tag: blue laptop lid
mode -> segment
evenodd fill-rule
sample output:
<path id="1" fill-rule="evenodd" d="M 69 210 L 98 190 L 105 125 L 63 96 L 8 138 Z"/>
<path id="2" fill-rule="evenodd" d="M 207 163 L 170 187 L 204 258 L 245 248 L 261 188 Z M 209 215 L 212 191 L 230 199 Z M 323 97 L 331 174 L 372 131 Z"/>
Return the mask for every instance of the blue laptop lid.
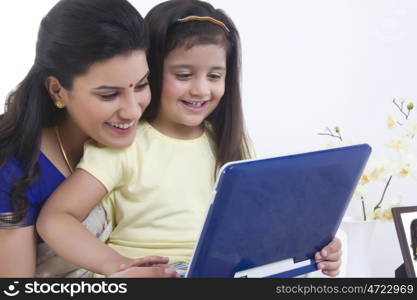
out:
<path id="1" fill-rule="evenodd" d="M 315 252 L 321 249 L 333 239 L 370 154 L 371 149 L 368 144 L 353 146 L 280 157 L 231 163 L 223 166 L 216 185 L 214 199 L 209 211 L 191 262 L 187 277 L 233 277 L 240 271 L 290 259 L 295 263 L 313 259 Z M 295 272 L 281 273 L 282 277 L 295 276 L 316 269 L 314 261 L 310 261 L 311 263 Z"/>

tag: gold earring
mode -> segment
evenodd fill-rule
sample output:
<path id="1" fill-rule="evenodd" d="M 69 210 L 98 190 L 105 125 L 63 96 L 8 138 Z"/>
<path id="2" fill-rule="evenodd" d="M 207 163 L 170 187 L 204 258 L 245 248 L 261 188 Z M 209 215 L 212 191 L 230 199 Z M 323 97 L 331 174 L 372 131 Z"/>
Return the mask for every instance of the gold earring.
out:
<path id="1" fill-rule="evenodd" d="M 64 104 L 60 101 L 56 101 L 55 104 L 58 109 L 63 109 L 64 108 Z"/>

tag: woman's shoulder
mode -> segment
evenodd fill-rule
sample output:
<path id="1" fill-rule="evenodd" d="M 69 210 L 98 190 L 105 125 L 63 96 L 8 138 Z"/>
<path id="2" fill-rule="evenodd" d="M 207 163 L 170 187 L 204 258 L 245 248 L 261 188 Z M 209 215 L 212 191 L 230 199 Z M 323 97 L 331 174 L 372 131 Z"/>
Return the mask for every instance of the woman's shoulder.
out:
<path id="1" fill-rule="evenodd" d="M 59 183 L 61 183 L 65 178 L 47 158 L 40 152 L 38 160 L 39 167 L 39 177 L 26 189 L 25 194 L 26 197 L 29 202 L 29 206 L 40 207 L 53 191 Z M 13 212 L 13 206 L 11 198 L 13 183 L 23 175 L 24 164 L 19 161 L 16 157 L 10 157 L 0 169 L 0 212 Z"/>

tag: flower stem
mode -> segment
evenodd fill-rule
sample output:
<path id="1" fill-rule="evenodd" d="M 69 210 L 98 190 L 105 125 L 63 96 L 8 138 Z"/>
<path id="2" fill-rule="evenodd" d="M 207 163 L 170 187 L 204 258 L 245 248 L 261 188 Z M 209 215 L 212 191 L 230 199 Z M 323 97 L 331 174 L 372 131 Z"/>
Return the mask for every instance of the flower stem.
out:
<path id="1" fill-rule="evenodd" d="M 386 184 L 382 195 L 380 200 L 374 208 L 374 211 L 379 208 L 380 208 L 380 206 L 385 196 L 386 191 L 391 181 L 393 176 L 391 175 L 388 180 Z"/>
<path id="2" fill-rule="evenodd" d="M 325 135 L 330 136 L 336 138 L 337 138 L 341 141 L 343 141 L 342 137 L 340 132 L 336 133 L 338 134 L 336 136 L 331 129 L 327 127 L 326 128 L 328 132 L 329 133 L 318 133 L 318 135 Z"/>
<path id="3" fill-rule="evenodd" d="M 409 116 L 410 111 L 407 112 L 409 113 L 405 113 L 403 108 L 404 104 L 403 100 L 402 102 L 401 100 L 401 106 L 397 103 L 395 98 L 394 97 L 393 102 L 394 104 L 404 116 L 407 121 Z"/>
<path id="4" fill-rule="evenodd" d="M 365 206 L 363 198 L 362 199 L 361 201 L 362 205 L 363 219 L 365 221 L 367 220 Z"/>

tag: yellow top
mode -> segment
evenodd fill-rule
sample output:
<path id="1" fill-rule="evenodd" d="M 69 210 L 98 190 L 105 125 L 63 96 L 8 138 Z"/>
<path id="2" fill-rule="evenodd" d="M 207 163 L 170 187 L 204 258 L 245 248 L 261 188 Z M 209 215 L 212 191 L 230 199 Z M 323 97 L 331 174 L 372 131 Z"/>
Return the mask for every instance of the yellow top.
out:
<path id="1" fill-rule="evenodd" d="M 78 166 L 91 174 L 101 182 L 112 195 L 103 200 L 103 204 L 114 226 L 114 231 L 110 234 L 107 244 L 125 257 L 135 258 L 150 255 L 166 256 L 170 258 L 170 264 L 189 262 L 212 198 L 212 190 L 214 185 L 215 159 L 207 133 L 195 139 L 189 140 L 182 140 L 171 138 L 160 133 L 147 123 L 142 121 L 139 125 L 134 143 L 129 147 L 122 149 L 114 149 L 102 147 L 91 141 L 86 144 L 83 158 Z"/>

